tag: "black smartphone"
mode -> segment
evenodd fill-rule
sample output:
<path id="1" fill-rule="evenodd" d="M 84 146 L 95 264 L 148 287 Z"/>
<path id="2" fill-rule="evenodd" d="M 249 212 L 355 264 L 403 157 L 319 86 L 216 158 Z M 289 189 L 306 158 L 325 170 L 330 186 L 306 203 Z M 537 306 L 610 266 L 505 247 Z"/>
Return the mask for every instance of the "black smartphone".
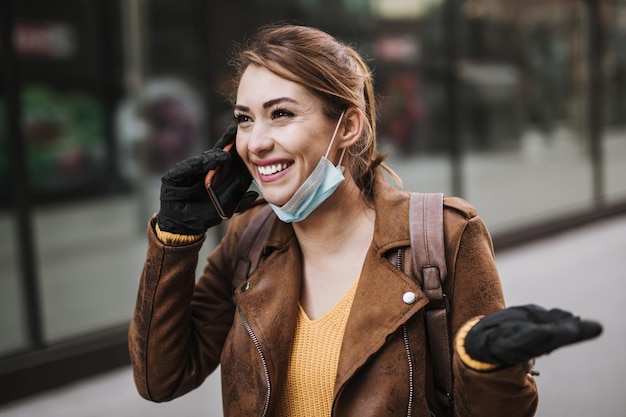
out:
<path id="1" fill-rule="evenodd" d="M 233 134 L 233 141 L 222 148 L 231 153 L 231 157 L 229 161 L 216 169 L 208 172 L 205 178 L 205 187 L 218 214 L 224 220 L 231 218 L 238 206 L 241 199 L 251 185 L 252 177 L 249 172 L 243 161 L 238 154 L 235 147 L 235 137 Z M 220 196 L 229 196 L 229 199 L 220 199 Z"/>

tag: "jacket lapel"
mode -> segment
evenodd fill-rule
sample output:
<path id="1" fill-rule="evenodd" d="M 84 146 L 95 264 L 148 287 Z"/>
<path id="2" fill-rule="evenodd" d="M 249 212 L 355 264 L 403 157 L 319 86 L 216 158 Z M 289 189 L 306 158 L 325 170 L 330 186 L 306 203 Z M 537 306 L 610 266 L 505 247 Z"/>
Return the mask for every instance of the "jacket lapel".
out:
<path id="1" fill-rule="evenodd" d="M 282 377 L 282 373 L 286 368 L 286 361 L 289 357 L 298 309 L 301 280 L 301 258 L 297 243 L 291 227 L 281 222 L 276 222 L 269 238 L 266 248 L 270 248 L 272 253 L 260 264 L 258 268 L 249 278 L 247 288 L 245 292 L 240 288 L 235 289 L 237 301 L 241 312 L 245 317 L 258 340 L 268 363 L 272 381 L 275 385 L 278 376 Z"/>
<path id="2" fill-rule="evenodd" d="M 377 214 L 373 241 L 368 252 L 355 296 L 343 339 L 339 362 L 335 387 L 336 392 L 341 389 L 344 383 L 375 353 L 384 345 L 389 335 L 395 332 L 410 318 L 429 302 L 422 290 L 419 282 L 400 271 L 387 258 L 388 253 L 395 253 L 398 249 L 408 247 L 410 242 L 408 223 L 409 193 L 400 192 L 386 183 L 379 174 L 374 190 Z M 411 293 L 416 297 L 412 300 Z"/>
<path id="3" fill-rule="evenodd" d="M 420 288 L 419 284 L 396 269 L 387 259 L 380 257 L 371 249 L 366 259 L 366 264 L 364 269 L 368 271 L 367 275 L 361 276 L 346 327 L 341 349 L 337 373 L 336 390 L 340 388 L 368 359 L 384 345 L 389 335 L 395 332 L 404 323 L 429 302 Z M 407 293 L 414 293 L 416 298 L 413 303 L 406 303 L 402 297 Z"/>

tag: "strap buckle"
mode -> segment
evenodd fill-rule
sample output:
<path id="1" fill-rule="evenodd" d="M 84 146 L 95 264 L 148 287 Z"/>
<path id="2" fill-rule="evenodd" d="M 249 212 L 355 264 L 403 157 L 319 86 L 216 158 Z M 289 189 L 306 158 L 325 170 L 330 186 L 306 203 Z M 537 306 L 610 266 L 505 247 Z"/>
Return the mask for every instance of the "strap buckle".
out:
<path id="1" fill-rule="evenodd" d="M 448 296 L 443 292 L 441 274 L 438 265 L 428 264 L 422 267 L 423 289 L 424 293 L 430 301 L 425 308 L 429 310 L 440 309 L 445 309 L 446 313 L 450 313 L 450 306 Z"/>

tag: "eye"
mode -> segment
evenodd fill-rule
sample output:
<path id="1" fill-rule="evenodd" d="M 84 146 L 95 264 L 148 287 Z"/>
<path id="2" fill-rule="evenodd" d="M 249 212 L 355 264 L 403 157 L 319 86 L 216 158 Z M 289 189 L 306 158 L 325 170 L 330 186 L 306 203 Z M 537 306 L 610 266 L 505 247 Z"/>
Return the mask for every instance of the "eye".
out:
<path id="1" fill-rule="evenodd" d="M 238 124 L 238 125 L 243 123 L 250 122 L 252 119 L 248 116 L 242 113 L 235 113 L 233 116 L 233 118 L 236 124 Z"/>
<path id="2" fill-rule="evenodd" d="M 293 117 L 294 113 L 288 110 L 279 108 L 274 110 L 271 115 L 272 119 L 276 119 L 288 117 Z"/>

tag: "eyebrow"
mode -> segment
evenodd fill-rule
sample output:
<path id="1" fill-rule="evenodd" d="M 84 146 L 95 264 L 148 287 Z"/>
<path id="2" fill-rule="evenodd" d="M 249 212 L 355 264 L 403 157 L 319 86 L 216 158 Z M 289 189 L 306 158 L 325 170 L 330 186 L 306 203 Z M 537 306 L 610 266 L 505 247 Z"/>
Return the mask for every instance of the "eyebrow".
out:
<path id="1" fill-rule="evenodd" d="M 287 97 L 281 97 L 279 98 L 273 99 L 263 103 L 263 108 L 266 109 L 271 107 L 282 102 L 288 102 L 292 103 L 297 104 L 297 101 L 291 98 Z M 234 109 L 246 112 L 250 111 L 250 108 L 247 106 L 237 104 Z"/>

